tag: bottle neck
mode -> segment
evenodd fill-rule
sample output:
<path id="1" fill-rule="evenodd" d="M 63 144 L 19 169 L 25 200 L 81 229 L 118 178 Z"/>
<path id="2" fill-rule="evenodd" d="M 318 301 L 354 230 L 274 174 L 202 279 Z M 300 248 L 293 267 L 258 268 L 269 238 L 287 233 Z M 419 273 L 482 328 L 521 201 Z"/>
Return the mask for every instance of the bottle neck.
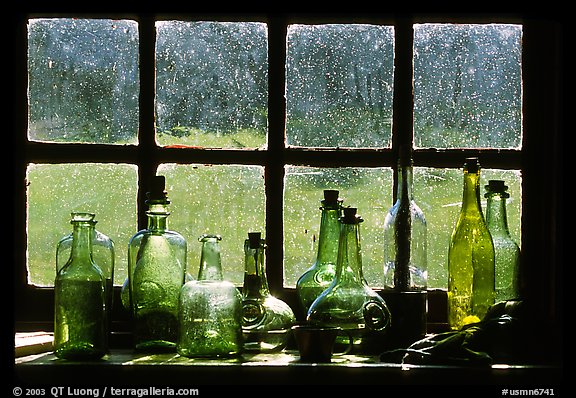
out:
<path id="1" fill-rule="evenodd" d="M 509 235 L 509 231 L 507 222 L 506 207 L 506 198 L 499 193 L 492 193 L 487 196 L 486 220 L 491 233 L 495 233 Z"/>
<path id="2" fill-rule="evenodd" d="M 219 242 L 221 238 L 218 236 L 205 236 L 200 239 L 202 246 L 200 263 L 200 267 L 197 280 L 210 280 L 221 281 L 223 280 L 223 276 L 221 264 L 221 256 Z"/>
<path id="3" fill-rule="evenodd" d="M 243 296 L 246 298 L 263 298 L 269 295 L 269 289 L 265 272 L 264 263 L 264 245 L 262 244 L 255 248 L 250 247 L 250 241 L 246 240 L 244 249 L 245 253 L 245 269 L 243 291 Z"/>
<path id="4" fill-rule="evenodd" d="M 413 170 L 412 166 L 399 166 L 397 174 L 397 202 L 403 202 L 408 203 L 413 200 L 413 188 L 412 190 L 413 182 Z"/>
<path id="5" fill-rule="evenodd" d="M 149 204 L 149 208 L 147 212 L 146 211 L 148 224 L 147 225 L 148 230 L 155 231 L 163 231 L 167 230 L 167 220 L 170 213 L 167 208 L 167 204 L 161 203 L 156 203 L 152 204 Z"/>
<path id="6" fill-rule="evenodd" d="M 464 172 L 463 197 L 462 202 L 462 214 L 474 217 L 482 216 L 482 211 L 480 203 L 480 170 L 478 169 L 469 171 L 465 169 Z"/>
<path id="7" fill-rule="evenodd" d="M 321 207 L 322 211 L 319 235 L 317 258 L 317 264 L 321 264 L 334 263 L 338 253 L 338 244 L 340 233 L 340 225 L 339 221 L 340 213 L 340 204 L 325 206 Z"/>
<path id="8" fill-rule="evenodd" d="M 71 251 L 71 259 L 77 260 L 82 264 L 90 264 L 93 262 L 92 257 L 92 238 L 94 227 L 92 223 L 88 222 L 73 222 L 73 229 L 72 238 L 73 236 Z"/>
<path id="9" fill-rule="evenodd" d="M 340 234 L 338 249 L 338 253 L 335 280 L 335 284 L 339 285 L 354 284 L 361 285 L 365 284 L 362 267 L 360 237 L 359 224 L 353 224 L 341 223 Z"/>

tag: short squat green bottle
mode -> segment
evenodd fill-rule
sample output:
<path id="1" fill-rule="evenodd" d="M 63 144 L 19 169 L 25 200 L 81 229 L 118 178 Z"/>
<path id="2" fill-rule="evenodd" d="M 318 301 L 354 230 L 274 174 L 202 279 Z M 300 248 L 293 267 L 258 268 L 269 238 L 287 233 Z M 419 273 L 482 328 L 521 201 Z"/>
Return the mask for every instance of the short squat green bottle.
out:
<path id="1" fill-rule="evenodd" d="M 321 217 L 320 224 L 317 256 L 315 261 L 312 266 L 305 271 L 299 278 L 296 284 L 296 291 L 302 309 L 306 313 L 316 298 L 331 284 L 334 279 L 338 252 L 338 242 L 340 231 L 340 227 L 339 218 L 342 213 L 342 199 L 339 199 L 339 191 L 335 190 L 324 190 L 324 198 L 321 202 Z"/>
<path id="2" fill-rule="evenodd" d="M 178 303 L 180 290 L 185 280 L 187 245 L 186 240 L 178 233 L 168 229 L 167 220 L 170 214 L 167 207 L 170 202 L 165 191 L 165 181 L 163 176 L 158 176 L 153 179 L 151 190 L 148 194 L 147 228 L 140 231 L 131 238 L 128 248 L 129 307 L 132 311 L 135 349 L 150 352 L 175 350 L 178 331 Z"/>
<path id="3" fill-rule="evenodd" d="M 503 180 L 489 180 L 488 185 L 485 186 L 487 192 L 483 195 L 487 198 L 486 213 L 486 221 L 491 234 L 494 245 L 495 252 L 496 292 L 496 302 L 515 299 L 519 298 L 519 269 L 520 251 L 519 247 L 510 235 L 507 219 L 506 202 L 511 195 L 507 192 L 508 188 Z"/>
<path id="4" fill-rule="evenodd" d="M 221 237 L 217 235 L 204 234 L 198 239 L 202 243 L 201 262 L 197 280 L 192 280 L 185 283 L 181 290 L 179 304 L 179 333 L 177 345 L 177 351 L 180 355 L 191 358 L 214 358 L 233 357 L 239 355 L 242 351 L 242 330 L 241 326 L 242 312 L 241 294 L 231 282 L 224 280 L 221 263 L 220 244 Z"/>
<path id="5" fill-rule="evenodd" d="M 483 216 L 480 200 L 480 166 L 477 158 L 467 158 L 464 167 L 464 177 L 462 207 L 450 240 L 448 256 L 448 322 L 451 329 L 456 330 L 467 324 L 478 322 L 482 319 L 495 300 L 495 258 L 494 247 L 491 236 Z"/>
<path id="6" fill-rule="evenodd" d="M 264 264 L 265 240 L 261 238 L 261 232 L 250 232 L 244 244 L 245 262 L 245 270 L 242 297 L 243 314 L 242 321 L 242 327 L 244 339 L 244 351 L 253 352 L 271 352 L 280 351 L 287 346 L 289 332 L 295 321 L 294 313 L 288 304 L 271 294 L 268 285 Z"/>
<path id="7" fill-rule="evenodd" d="M 60 358 L 75 360 L 98 359 L 104 356 L 108 350 L 107 343 L 107 337 L 105 287 L 105 278 L 100 268 L 94 262 L 92 256 L 92 241 L 94 224 L 87 220 L 72 219 L 73 226 L 72 241 L 70 257 L 64 266 L 58 271 L 55 281 L 54 350 L 56 356 Z"/>

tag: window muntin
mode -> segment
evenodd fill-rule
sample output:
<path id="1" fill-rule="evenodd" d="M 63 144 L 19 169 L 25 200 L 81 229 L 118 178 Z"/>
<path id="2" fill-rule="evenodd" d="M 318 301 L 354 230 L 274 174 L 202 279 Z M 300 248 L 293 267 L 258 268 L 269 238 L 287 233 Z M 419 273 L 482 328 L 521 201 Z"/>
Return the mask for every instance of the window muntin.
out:
<path id="1" fill-rule="evenodd" d="M 221 246 L 222 266 L 226 279 L 241 285 L 244 277 L 244 241 L 250 232 L 262 232 L 265 237 L 265 216 L 264 169 L 260 166 L 228 165 L 170 164 L 162 164 L 158 167 L 157 174 L 166 176 L 167 191 L 171 202 L 169 207 L 171 214 L 169 221 L 169 228 L 179 232 L 186 238 L 188 246 L 187 266 L 189 274 L 197 278 L 200 261 L 200 245 L 197 240 L 203 233 L 218 234 L 222 236 Z"/>
<path id="2" fill-rule="evenodd" d="M 473 24 L 416 24 L 414 28 L 414 145 L 421 148 L 509 148 L 520 149 L 522 140 L 522 110 L 521 49 L 522 27 L 518 25 L 490 24 L 477 25 Z"/>
<path id="3" fill-rule="evenodd" d="M 394 28 L 389 26 L 349 24 L 307 25 L 288 25 L 286 71 L 286 143 L 291 146 L 322 147 L 389 147 L 391 138 L 394 48 Z"/>
<path id="4" fill-rule="evenodd" d="M 156 23 L 157 32 L 156 51 L 156 92 L 157 142 L 161 145 L 184 145 L 227 148 L 257 148 L 266 146 L 268 85 L 267 38 L 266 24 L 261 23 L 241 22 L 241 23 L 162 21 Z"/>
<path id="5" fill-rule="evenodd" d="M 55 18 L 51 19 L 30 19 L 28 26 L 28 63 L 29 103 L 28 138 L 35 141 L 122 144 L 136 142 L 138 130 L 139 69 L 138 64 L 138 23 L 128 20 Z"/>
<path id="6" fill-rule="evenodd" d="M 127 275 L 127 261 L 125 253 L 127 242 L 134 233 L 136 222 L 137 166 L 126 164 L 78 163 L 67 163 L 63 164 L 29 164 L 27 168 L 27 245 L 28 277 L 29 283 L 41 286 L 53 286 L 56 273 L 55 255 L 57 242 L 71 232 L 71 212 L 95 212 L 96 228 L 114 241 L 116 250 L 115 283 L 121 285 Z"/>

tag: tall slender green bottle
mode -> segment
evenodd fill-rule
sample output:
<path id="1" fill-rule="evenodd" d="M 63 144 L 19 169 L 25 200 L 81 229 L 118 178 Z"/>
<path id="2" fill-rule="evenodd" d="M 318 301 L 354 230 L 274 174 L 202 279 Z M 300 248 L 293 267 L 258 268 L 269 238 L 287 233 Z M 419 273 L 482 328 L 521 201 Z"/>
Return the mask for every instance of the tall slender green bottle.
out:
<path id="1" fill-rule="evenodd" d="M 489 180 L 489 183 L 485 187 L 487 191 L 484 196 L 487 198 L 486 213 L 486 219 L 493 241 L 495 252 L 496 288 L 496 301 L 501 301 L 515 299 L 519 297 L 519 268 L 520 250 L 518 246 L 510 236 L 507 219 L 506 202 L 509 197 L 508 188 L 503 180 Z"/>
<path id="2" fill-rule="evenodd" d="M 91 221 L 84 219 L 73 219 L 71 222 L 73 226 L 71 253 L 68 262 L 58 271 L 55 281 L 54 347 L 55 355 L 60 358 L 71 359 L 100 359 L 107 351 L 107 337 L 105 287 L 105 278 L 101 270 L 94 262 L 92 256 L 92 241 L 94 225 Z"/>
<path id="3" fill-rule="evenodd" d="M 335 190 L 324 190 L 324 198 L 321 202 L 321 215 L 318 246 L 317 256 L 314 264 L 301 275 L 296 284 L 296 289 L 300 304 L 305 313 L 307 312 L 313 302 L 332 282 L 335 276 L 336 264 L 338 253 L 338 243 L 340 231 L 340 227 L 339 218 L 342 213 L 342 200 L 338 198 L 339 191 Z"/>
<path id="4" fill-rule="evenodd" d="M 178 233 L 168 229 L 167 220 L 170 214 L 167 207 L 170 202 L 165 191 L 165 181 L 163 176 L 157 176 L 153 179 L 151 189 L 148 193 L 147 203 L 149 208 L 147 212 L 148 224 L 146 229 L 140 231 L 131 238 L 128 248 L 128 259 L 130 306 L 133 316 L 135 348 L 144 351 L 171 351 L 176 349 L 178 329 L 178 303 L 180 290 L 185 280 L 187 245 L 186 240 Z"/>
<path id="5" fill-rule="evenodd" d="M 491 236 L 483 216 L 480 200 L 480 165 L 477 158 L 467 158 L 464 165 L 464 177 L 462 207 L 450 240 L 448 256 L 448 322 L 451 329 L 456 330 L 467 324 L 477 322 L 481 320 L 495 300 L 495 258 L 494 247 Z"/>

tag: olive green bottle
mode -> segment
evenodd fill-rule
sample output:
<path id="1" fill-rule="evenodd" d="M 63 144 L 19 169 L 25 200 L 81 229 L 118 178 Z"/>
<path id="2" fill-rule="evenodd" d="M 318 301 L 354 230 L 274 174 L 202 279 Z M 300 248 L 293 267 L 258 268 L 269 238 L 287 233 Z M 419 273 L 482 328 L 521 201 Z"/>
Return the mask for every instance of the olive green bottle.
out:
<path id="1" fill-rule="evenodd" d="M 55 355 L 60 358 L 75 360 L 98 359 L 105 355 L 107 351 L 107 337 L 105 287 L 105 278 L 102 271 L 94 262 L 92 256 L 92 241 L 94 225 L 91 221 L 84 219 L 73 219 L 71 222 L 73 227 L 71 252 L 68 262 L 58 271 L 55 281 L 54 348 Z"/>
<path id="2" fill-rule="evenodd" d="M 448 322 L 451 329 L 456 330 L 467 324 L 478 322 L 483 318 L 490 306 L 494 304 L 495 298 L 495 258 L 494 247 L 491 236 L 483 216 L 480 200 L 480 165 L 477 158 L 467 158 L 464 167 L 463 197 L 461 210 L 450 240 L 448 256 Z"/>
<path id="3" fill-rule="evenodd" d="M 335 274 L 338 251 L 338 243 L 340 231 L 340 227 L 339 218 L 342 212 L 342 200 L 338 198 L 339 191 L 335 190 L 324 190 L 324 198 L 321 202 L 321 215 L 318 246 L 317 256 L 314 264 L 301 275 L 296 284 L 296 291 L 302 309 L 306 313 L 314 301 L 333 281 Z"/>

